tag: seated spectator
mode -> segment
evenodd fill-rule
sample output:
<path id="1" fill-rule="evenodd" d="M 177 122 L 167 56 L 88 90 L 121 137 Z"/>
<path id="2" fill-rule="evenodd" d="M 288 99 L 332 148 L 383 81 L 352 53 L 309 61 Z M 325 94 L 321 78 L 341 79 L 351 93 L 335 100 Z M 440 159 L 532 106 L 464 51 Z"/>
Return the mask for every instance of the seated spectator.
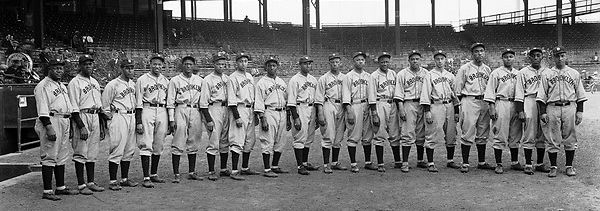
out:
<path id="1" fill-rule="evenodd" d="M 594 56 L 592 58 L 592 62 L 597 63 L 600 61 L 600 59 L 598 55 L 598 52 L 595 52 Z"/>
<path id="2" fill-rule="evenodd" d="M 7 48 L 6 52 L 5 50 L 5 55 L 8 56 L 14 53 L 16 53 L 21 52 L 20 45 L 19 47 L 19 42 L 15 40 L 12 40 L 11 42 L 11 46 Z"/>
<path id="3" fill-rule="evenodd" d="M 5 78 L 10 79 L 12 79 L 15 83 L 19 84 L 26 83 L 33 83 L 38 82 L 40 78 L 39 75 L 31 70 L 25 66 L 24 62 L 21 58 L 17 58 L 10 61 L 11 66 L 9 67 L 8 68 L 4 74 Z"/>
<path id="4" fill-rule="evenodd" d="M 13 36 L 9 34 L 8 34 L 2 42 L 1 47 L 6 48 L 8 48 L 12 47 Z"/>
<path id="5" fill-rule="evenodd" d="M 250 20 L 247 15 L 246 15 L 243 21 L 245 23 L 250 23 Z"/>

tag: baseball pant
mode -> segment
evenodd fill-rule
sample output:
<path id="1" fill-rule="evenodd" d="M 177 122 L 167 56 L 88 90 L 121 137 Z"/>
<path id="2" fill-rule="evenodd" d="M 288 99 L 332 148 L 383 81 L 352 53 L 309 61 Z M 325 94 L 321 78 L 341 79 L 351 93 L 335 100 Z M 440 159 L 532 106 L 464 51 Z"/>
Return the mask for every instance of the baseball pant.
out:
<path id="1" fill-rule="evenodd" d="M 309 106 L 303 103 L 296 106 L 299 117 L 301 124 L 301 129 L 296 131 L 295 127 L 292 127 L 292 137 L 294 138 L 293 145 L 293 149 L 303 149 L 304 147 L 308 147 L 313 143 L 315 134 L 316 126 L 316 106 Z"/>
<path id="2" fill-rule="evenodd" d="M 496 120 L 492 120 L 493 146 L 494 149 L 499 149 L 504 150 L 507 146 L 510 148 L 518 148 L 522 135 L 522 124 L 517 115 L 515 108 L 515 104 L 513 101 L 501 100 L 497 100 L 495 104 L 496 112 L 498 116 Z"/>
<path id="3" fill-rule="evenodd" d="M 47 135 L 47 131 L 45 127 L 39 119 L 37 119 L 34 128 L 40 139 L 40 150 L 41 164 L 45 166 L 54 166 L 65 165 L 68 160 L 70 156 L 70 149 L 71 145 L 69 137 L 70 130 L 70 119 L 61 117 L 54 116 L 50 118 L 51 124 L 56 134 L 56 140 L 52 141 L 48 140 Z"/>
<path id="4" fill-rule="evenodd" d="M 431 149 L 435 149 L 436 145 L 439 141 L 444 140 L 446 147 L 454 147 L 456 144 L 456 123 L 454 119 L 454 107 L 452 103 L 440 104 L 442 103 L 435 103 L 431 105 L 431 111 L 433 122 L 432 124 L 426 124 L 425 129 L 426 133 L 424 147 Z"/>
<path id="5" fill-rule="evenodd" d="M 268 125 L 268 131 L 263 131 L 261 127 L 258 133 L 258 137 L 260 141 L 262 150 L 262 154 L 273 154 L 273 151 L 278 152 L 282 152 L 284 148 L 285 144 L 285 140 L 283 140 L 283 134 L 286 130 L 286 110 L 278 111 L 268 108 L 264 111 L 264 115 Z"/>
<path id="6" fill-rule="evenodd" d="M 206 148 L 206 153 L 213 155 L 217 155 L 217 153 L 227 153 L 229 150 L 229 139 L 228 134 L 230 126 L 229 117 L 229 108 L 220 104 L 209 105 L 208 110 L 213 120 L 214 126 L 212 131 L 207 131 L 209 142 Z M 235 127 L 235 121 L 232 126 Z"/>
<path id="7" fill-rule="evenodd" d="M 242 127 L 237 127 L 235 123 L 236 122 L 234 118 L 232 113 L 230 111 L 229 120 L 230 124 L 229 131 L 229 144 L 230 150 L 236 153 L 241 154 L 243 150 L 243 152 L 251 152 L 255 144 L 255 127 L 253 109 L 252 107 L 247 107 L 243 104 L 238 104 L 237 108 L 240 118 L 242 122 Z"/>
<path id="8" fill-rule="evenodd" d="M 425 130 L 423 114 L 423 109 L 419 102 L 409 101 L 404 101 L 404 109 L 406 116 L 406 121 L 402 121 L 401 124 L 402 129 L 401 133 L 400 140 L 402 146 L 411 146 L 415 144 L 419 146 L 423 146 L 425 141 Z"/>
<path id="9" fill-rule="evenodd" d="M 461 101 L 461 118 L 462 123 L 461 128 L 462 132 L 461 137 L 461 144 L 470 146 L 474 144 L 486 144 L 489 135 L 490 125 L 490 119 L 488 107 L 488 103 L 482 100 L 476 99 L 472 96 L 464 96 Z"/>
<path id="10" fill-rule="evenodd" d="M 80 139 L 80 129 L 76 127 L 76 124 L 72 124 L 73 135 L 72 146 L 74 151 L 73 160 L 80 163 L 92 162 L 96 162 L 99 151 L 100 133 L 99 118 L 98 114 L 80 113 L 80 117 L 88 131 L 88 137 L 85 141 Z"/>
<path id="11" fill-rule="evenodd" d="M 563 106 L 559 106 L 547 105 L 547 113 L 549 121 L 546 125 L 542 125 L 542 131 L 543 129 L 546 136 L 546 151 L 550 153 L 557 153 L 560 149 L 561 145 L 564 145 L 564 149 L 568 151 L 571 150 L 575 150 L 578 148 L 576 135 L 575 124 L 576 104 L 572 102 L 570 105 Z"/>
<path id="12" fill-rule="evenodd" d="M 135 151 L 136 138 L 135 135 L 135 118 L 134 114 L 114 113 L 112 119 L 108 121 L 107 125 L 109 130 L 107 132 L 110 144 L 108 160 L 110 162 L 118 164 L 122 161 L 132 161 Z"/>
<path id="13" fill-rule="evenodd" d="M 536 101 L 535 96 L 533 96 L 524 98 L 524 111 L 526 119 L 524 126 L 524 128 L 522 140 L 522 144 L 523 148 L 527 149 L 540 148 L 545 148 L 546 141 L 546 137 L 544 135 L 540 122 L 538 108 Z"/>
<path id="14" fill-rule="evenodd" d="M 386 101 L 377 101 L 376 105 L 377 111 L 378 116 L 380 121 L 380 125 L 378 131 L 373 135 L 372 144 L 378 146 L 382 146 L 386 140 L 389 140 L 391 146 L 399 146 L 400 144 L 398 139 L 398 135 L 400 131 L 399 126 L 397 110 L 397 106 L 393 102 L 389 103 Z"/>
<path id="15" fill-rule="evenodd" d="M 140 149 L 140 156 L 160 155 L 162 154 L 164 141 L 168 131 L 168 116 L 167 109 L 162 107 L 154 107 L 144 106 L 142 113 L 142 122 L 144 129 L 143 134 L 136 134 L 138 142 L 138 146 Z"/>
<path id="16" fill-rule="evenodd" d="M 326 123 L 325 128 L 321 127 L 321 131 L 323 139 L 321 145 L 325 148 L 340 148 L 342 139 L 343 139 L 345 127 L 345 112 L 343 112 L 343 108 L 341 103 L 335 103 L 328 101 L 323 104 L 324 115 Z"/>
<path id="17" fill-rule="evenodd" d="M 367 141 L 372 139 L 367 137 L 367 133 L 370 133 L 372 137 L 372 125 L 370 119 L 369 109 L 369 105 L 365 102 L 366 103 L 362 103 L 352 104 L 351 108 L 354 113 L 355 117 L 355 121 L 354 125 L 346 125 L 348 138 L 347 145 L 350 147 L 357 147 L 358 143 L 362 143 L 366 145 L 371 143 Z"/>
<path id="18" fill-rule="evenodd" d="M 187 105 L 180 105 L 175 108 L 174 114 L 175 122 L 177 126 L 173 136 L 171 147 L 171 153 L 175 155 L 182 155 L 184 151 L 188 154 L 196 154 L 199 149 L 200 140 L 202 135 L 202 123 L 201 116 L 200 112 L 198 108 L 187 107 Z"/>

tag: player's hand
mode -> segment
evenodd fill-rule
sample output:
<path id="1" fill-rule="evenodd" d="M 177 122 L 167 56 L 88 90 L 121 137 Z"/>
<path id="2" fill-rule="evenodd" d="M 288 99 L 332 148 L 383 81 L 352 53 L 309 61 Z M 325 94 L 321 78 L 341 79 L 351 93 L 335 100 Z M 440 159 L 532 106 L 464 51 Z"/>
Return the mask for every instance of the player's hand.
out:
<path id="1" fill-rule="evenodd" d="M 302 129 L 301 128 L 301 120 L 299 118 L 295 118 L 297 119 L 294 119 L 294 124 L 293 124 L 295 129 L 298 130 Z"/>
<path id="2" fill-rule="evenodd" d="M 82 140 L 87 140 L 89 135 L 89 133 L 86 127 L 82 127 L 81 129 L 80 127 L 80 137 L 78 137 Z"/>
<path id="3" fill-rule="evenodd" d="M 254 115 L 254 126 L 257 126 L 259 124 L 259 120 L 258 115 Z"/>
<path id="4" fill-rule="evenodd" d="M 490 107 L 489 110 L 489 114 L 491 119 L 495 121 L 495 119 L 496 121 L 498 117 L 495 107 Z"/>
<path id="5" fill-rule="evenodd" d="M 177 126 L 175 122 L 176 121 L 169 121 L 168 128 L 169 126 L 169 134 L 174 134 L 175 130 L 176 130 Z"/>
<path id="6" fill-rule="evenodd" d="M 346 116 L 348 124 L 353 125 L 354 125 L 355 121 L 355 116 L 353 111 L 351 110 L 347 111 L 345 112 L 347 112 Z"/>
<path id="7" fill-rule="evenodd" d="M 431 111 L 427 111 L 426 113 L 425 111 L 425 119 L 427 124 L 432 124 L 433 122 Z"/>
<path id="8" fill-rule="evenodd" d="M 398 111 L 399 117 L 402 121 L 406 121 L 406 114 L 403 108 L 399 108 Z"/>
<path id="9" fill-rule="evenodd" d="M 290 117 L 291 116 L 286 116 L 286 131 L 288 131 L 292 129 L 292 123 Z"/>
<path id="10" fill-rule="evenodd" d="M 215 125 L 213 121 L 209 122 L 207 122 L 206 125 L 206 129 L 210 132 L 212 132 L 214 128 Z"/>
<path id="11" fill-rule="evenodd" d="M 322 113 L 319 113 L 318 117 L 317 115 L 317 124 L 315 125 L 318 125 L 323 131 L 326 127 L 326 122 L 323 114 Z"/>
<path id="12" fill-rule="evenodd" d="M 106 135 L 105 128 L 101 126 L 100 129 L 99 134 L 100 132 L 100 140 L 104 140 L 106 137 Z"/>
<path id="13" fill-rule="evenodd" d="M 542 114 L 540 117 L 541 122 L 545 124 L 547 124 L 549 120 L 549 118 L 547 114 Z"/>
<path id="14" fill-rule="evenodd" d="M 459 114 L 454 114 L 454 118 L 455 122 L 459 122 L 460 118 Z"/>
<path id="15" fill-rule="evenodd" d="M 380 127 L 380 120 L 378 115 L 372 115 L 372 123 L 374 127 Z"/>
<path id="16" fill-rule="evenodd" d="M 582 112 L 576 112 L 576 115 L 575 124 L 578 125 L 582 122 L 583 116 Z"/>
<path id="17" fill-rule="evenodd" d="M 235 120 L 236 127 L 241 128 L 243 124 L 242 120 L 239 118 Z"/>
<path id="18" fill-rule="evenodd" d="M 266 120 L 266 117 L 262 117 L 261 119 L 260 117 L 261 126 L 262 130 L 266 132 L 267 130 L 268 132 L 268 124 Z"/>
<path id="19" fill-rule="evenodd" d="M 136 127 L 136 132 L 141 135 L 142 134 L 144 133 L 144 129 L 143 124 L 137 124 Z"/>
<path id="20" fill-rule="evenodd" d="M 56 141 L 56 133 L 52 125 L 51 124 L 46 126 L 47 136 L 48 140 L 53 142 Z"/>
<path id="21" fill-rule="evenodd" d="M 518 117 L 521 122 L 525 122 L 526 121 L 526 117 L 524 111 L 520 111 L 518 114 Z"/>

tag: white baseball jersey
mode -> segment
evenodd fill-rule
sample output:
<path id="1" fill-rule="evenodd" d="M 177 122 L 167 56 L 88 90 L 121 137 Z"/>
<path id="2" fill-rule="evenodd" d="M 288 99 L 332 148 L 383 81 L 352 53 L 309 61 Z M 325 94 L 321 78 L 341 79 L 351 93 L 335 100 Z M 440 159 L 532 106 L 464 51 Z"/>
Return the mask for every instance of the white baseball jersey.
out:
<path id="1" fill-rule="evenodd" d="M 486 86 L 484 97 L 484 100 L 488 102 L 495 102 L 497 98 L 506 99 L 510 99 L 514 100 L 515 95 L 515 91 L 516 77 L 517 70 L 513 68 L 510 70 L 503 66 L 498 68 L 491 72 L 490 77 Z"/>
<path id="2" fill-rule="evenodd" d="M 68 89 L 70 100 L 72 104 L 73 108 L 73 112 L 79 112 L 80 109 L 92 109 L 101 108 L 102 106 L 100 88 L 100 86 L 96 79 L 92 77 L 86 78 L 78 74 L 78 75 L 71 80 L 68 85 Z"/>
<path id="3" fill-rule="evenodd" d="M 267 76 L 264 76 L 257 82 L 255 92 L 256 92 L 255 97 L 254 112 L 264 112 L 267 107 L 284 108 L 287 103 L 287 95 L 286 88 L 287 86 L 283 80 L 279 77 L 277 77 L 274 79 Z"/>
<path id="4" fill-rule="evenodd" d="M 394 97 L 394 93 L 396 88 L 396 72 L 390 69 L 388 69 L 387 73 L 383 73 L 380 69 L 376 69 L 371 75 L 371 77 L 373 81 L 373 86 L 375 91 L 375 95 L 376 99 L 391 99 Z"/>
<path id="5" fill-rule="evenodd" d="M 287 89 L 287 96 L 288 94 L 287 103 L 288 106 L 296 106 L 297 103 L 315 103 L 315 92 L 317 84 L 317 81 L 315 77 L 309 74 L 306 76 L 304 76 L 300 73 L 298 73 L 292 77 L 289 82 Z"/>
<path id="6" fill-rule="evenodd" d="M 138 78 L 135 84 L 136 94 L 137 99 L 136 108 L 143 108 L 143 103 L 166 104 L 167 89 L 169 81 L 165 76 L 161 74 L 157 77 L 152 76 L 150 73 L 146 73 Z"/>
<path id="7" fill-rule="evenodd" d="M 456 75 L 455 80 L 455 91 L 457 96 L 462 96 L 467 95 L 471 96 L 484 95 L 486 86 L 488 81 L 491 70 L 488 66 L 482 63 L 480 66 L 475 65 L 473 61 L 468 63 L 461 66 Z"/>
<path id="8" fill-rule="evenodd" d="M 169 119 L 174 119 L 174 114 L 173 109 L 178 105 L 182 104 L 194 106 L 198 106 L 198 103 L 200 98 L 201 88 L 203 81 L 201 77 L 192 74 L 190 78 L 185 77 L 183 74 L 179 74 L 171 79 L 168 84 L 167 95 L 167 109 L 169 109 Z"/>
<path id="9" fill-rule="evenodd" d="M 112 111 L 133 111 L 136 107 L 135 84 L 132 80 L 126 81 L 122 80 L 119 76 L 119 78 L 114 79 L 107 84 L 102 95 L 102 108 L 106 114 Z"/>
<path id="10" fill-rule="evenodd" d="M 539 87 L 539 84 L 541 73 L 549 69 L 546 67 L 542 67 L 538 70 L 530 66 L 526 66 L 528 67 L 523 68 L 519 71 L 517 73 L 515 89 L 515 101 L 524 102 L 524 97 L 533 95 L 536 98 Z"/>
<path id="11" fill-rule="evenodd" d="M 209 104 L 215 102 L 227 102 L 227 85 L 229 82 L 229 78 L 227 75 L 223 74 L 219 76 L 213 73 L 206 75 L 203 81 L 201 90 L 202 90 L 199 102 L 200 108 L 208 108 Z"/>
<path id="12" fill-rule="evenodd" d="M 255 90 L 254 85 L 254 79 L 252 75 L 246 72 L 242 73 L 235 71 L 229 76 L 229 80 L 227 86 L 227 96 L 228 94 L 227 100 L 229 106 L 235 106 L 241 104 L 252 105 L 254 102 Z"/>
<path id="13" fill-rule="evenodd" d="M 398 72 L 396 79 L 396 85 L 394 95 L 394 99 L 398 99 L 403 101 L 406 100 L 410 100 L 419 99 L 421 95 L 422 89 L 423 80 L 429 71 L 421 67 L 418 72 L 414 72 L 408 67 Z"/>
<path id="14" fill-rule="evenodd" d="M 349 82 L 344 74 L 340 72 L 336 76 L 330 72 L 328 72 L 321 76 L 318 80 L 315 95 L 315 104 L 323 104 L 327 100 L 338 100 L 344 103 L 350 103 L 350 89 L 349 91 L 350 84 L 342 85 Z"/>
<path id="15" fill-rule="evenodd" d="M 545 103 L 570 101 L 571 102 L 579 102 L 587 100 L 579 72 L 567 66 L 560 70 L 554 67 L 547 71 L 542 72 L 541 77 L 540 87 L 537 94 L 537 100 Z"/>
<path id="16" fill-rule="evenodd" d="M 69 114 L 73 112 L 73 107 L 70 101 L 68 94 L 67 87 L 60 82 L 55 81 L 49 78 L 50 77 L 46 77 L 37 84 L 34 90 L 34 95 L 36 96 L 36 100 L 37 112 L 39 117 L 50 117 L 50 113 Z"/>
<path id="17" fill-rule="evenodd" d="M 420 98 L 420 104 L 427 105 L 431 105 L 432 101 L 452 101 L 454 104 L 456 98 L 453 90 L 454 84 L 454 75 L 445 69 L 441 73 L 433 68 L 427 75 L 424 79 L 422 90 Z"/>

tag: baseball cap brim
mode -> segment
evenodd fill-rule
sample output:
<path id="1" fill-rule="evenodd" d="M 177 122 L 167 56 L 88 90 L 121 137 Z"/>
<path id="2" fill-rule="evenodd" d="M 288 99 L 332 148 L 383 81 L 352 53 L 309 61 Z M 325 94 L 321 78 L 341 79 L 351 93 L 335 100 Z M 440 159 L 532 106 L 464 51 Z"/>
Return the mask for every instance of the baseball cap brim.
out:
<path id="1" fill-rule="evenodd" d="M 224 56 L 220 55 L 216 55 L 215 57 L 214 55 L 212 61 L 215 62 L 217 62 L 219 60 L 226 60 L 228 59 Z"/>
<path id="2" fill-rule="evenodd" d="M 368 56 L 363 52 L 357 52 L 355 53 L 354 53 L 352 58 L 354 58 L 358 56 L 362 56 L 361 55 L 365 58 Z"/>
<path id="3" fill-rule="evenodd" d="M 163 62 L 165 62 L 165 59 L 163 57 L 159 56 L 154 56 L 150 58 L 150 62 L 151 61 L 155 59 L 158 59 L 162 61 Z"/>
<path id="4" fill-rule="evenodd" d="M 530 50 L 529 49 L 528 55 L 530 55 L 534 52 L 538 52 L 542 53 L 544 52 L 540 49 L 538 48 L 534 48 Z"/>
<path id="5" fill-rule="evenodd" d="M 411 52 L 408 56 L 409 58 L 414 55 L 419 55 L 421 58 L 422 56 L 420 52 Z"/>
<path id="6" fill-rule="evenodd" d="M 472 52 L 474 48 L 475 49 L 477 47 L 481 47 L 485 49 L 485 45 L 482 43 L 475 43 L 471 45 L 470 49 Z"/>
<path id="7" fill-rule="evenodd" d="M 442 52 L 438 52 L 434 54 L 433 57 L 436 57 L 437 55 L 441 55 L 445 57 L 447 57 L 446 53 Z"/>
<path id="8" fill-rule="evenodd" d="M 390 58 L 391 58 L 391 55 L 389 54 L 381 54 L 383 55 L 379 55 L 377 59 L 378 60 L 385 57 Z"/>
<path id="9" fill-rule="evenodd" d="M 337 55 L 330 55 L 328 59 L 329 61 L 333 59 L 337 59 L 335 58 L 340 59 L 342 58 L 340 56 L 336 54 Z"/>
<path id="10" fill-rule="evenodd" d="M 299 63 L 313 62 L 313 60 L 304 58 L 301 58 L 299 61 Z"/>
<path id="11" fill-rule="evenodd" d="M 236 56 L 236 61 L 240 59 L 245 57 L 246 58 L 249 60 L 250 60 L 250 56 L 246 54 L 242 54 L 244 55 L 240 55 Z"/>
<path id="12" fill-rule="evenodd" d="M 186 60 L 190 60 L 195 63 L 196 61 L 196 59 L 194 57 L 190 56 L 187 56 L 183 57 L 181 61 L 182 61 L 182 63 Z"/>
<path id="13" fill-rule="evenodd" d="M 504 50 L 501 55 L 502 56 L 503 56 L 508 53 L 510 53 L 514 55 L 516 55 L 515 51 L 511 50 Z"/>
<path id="14" fill-rule="evenodd" d="M 266 60 L 264 64 L 266 65 L 266 64 L 270 62 L 274 62 L 278 64 L 279 64 L 279 61 L 275 59 L 269 59 L 267 60 Z"/>

